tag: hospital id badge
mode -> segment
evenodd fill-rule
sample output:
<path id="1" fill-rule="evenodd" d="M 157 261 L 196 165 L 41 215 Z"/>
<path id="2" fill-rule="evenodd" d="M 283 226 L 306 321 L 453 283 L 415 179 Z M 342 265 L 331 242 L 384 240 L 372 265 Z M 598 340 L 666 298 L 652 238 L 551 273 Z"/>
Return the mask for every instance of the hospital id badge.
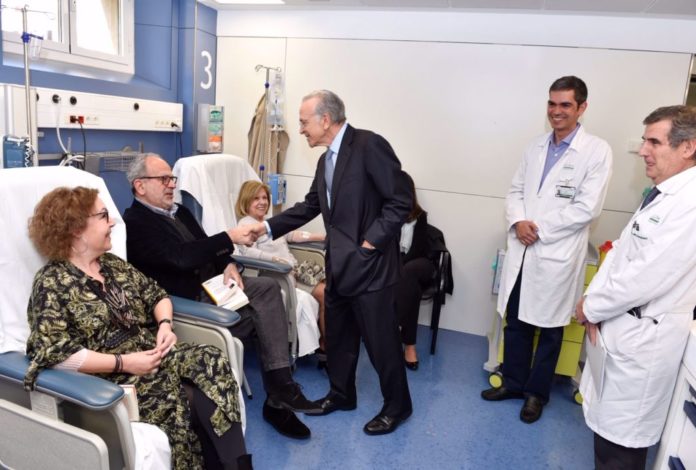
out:
<path id="1" fill-rule="evenodd" d="M 576 193 L 576 187 L 572 186 L 561 185 L 557 185 L 556 188 L 556 192 L 555 196 L 558 197 L 563 198 L 567 198 L 569 199 L 574 197 Z"/>

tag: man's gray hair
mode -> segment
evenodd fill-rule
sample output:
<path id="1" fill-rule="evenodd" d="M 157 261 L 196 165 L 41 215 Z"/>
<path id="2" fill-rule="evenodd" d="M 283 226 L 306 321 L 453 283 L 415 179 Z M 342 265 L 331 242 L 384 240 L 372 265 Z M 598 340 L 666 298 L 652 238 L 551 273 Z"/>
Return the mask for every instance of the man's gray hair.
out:
<path id="1" fill-rule="evenodd" d="M 344 102 L 334 93 L 328 90 L 317 90 L 310 93 L 303 98 L 303 102 L 312 98 L 319 98 L 315 110 L 315 114 L 318 116 L 328 115 L 332 123 L 341 124 L 346 121 Z"/>
<path id="2" fill-rule="evenodd" d="M 132 189 L 134 180 L 147 175 L 147 171 L 146 164 L 148 157 L 152 157 L 161 158 L 158 154 L 152 153 L 138 154 L 133 161 L 129 165 L 126 175 L 128 181 Z"/>
<path id="3" fill-rule="evenodd" d="M 644 119 L 643 124 L 647 125 L 656 123 L 660 121 L 667 120 L 671 121 L 671 128 L 668 137 L 669 144 L 673 148 L 677 148 L 682 142 L 696 139 L 696 107 L 692 106 L 678 105 L 657 108 Z M 692 156 L 696 160 L 696 151 Z"/>

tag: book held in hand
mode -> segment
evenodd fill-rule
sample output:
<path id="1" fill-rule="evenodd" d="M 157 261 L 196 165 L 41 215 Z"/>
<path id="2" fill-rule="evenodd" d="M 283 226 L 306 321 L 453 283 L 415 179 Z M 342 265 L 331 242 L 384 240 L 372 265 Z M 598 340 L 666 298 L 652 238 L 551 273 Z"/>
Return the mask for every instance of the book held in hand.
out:
<path id="1" fill-rule="evenodd" d="M 228 286 L 223 281 L 224 275 L 220 274 L 202 283 L 202 286 L 215 305 L 232 310 L 236 310 L 248 304 L 249 299 L 240 287 L 232 280 Z"/>

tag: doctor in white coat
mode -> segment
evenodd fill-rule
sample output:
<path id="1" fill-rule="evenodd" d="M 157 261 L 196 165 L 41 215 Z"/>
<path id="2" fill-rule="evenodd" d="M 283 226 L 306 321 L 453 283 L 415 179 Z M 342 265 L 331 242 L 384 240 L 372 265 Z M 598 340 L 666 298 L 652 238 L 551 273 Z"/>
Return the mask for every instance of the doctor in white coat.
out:
<path id="1" fill-rule="evenodd" d="M 622 468 L 636 469 L 645 467 L 647 448 L 659 440 L 663 430 L 680 363 L 688 337 L 696 295 L 696 107 L 672 106 L 657 109 L 644 120 L 645 128 L 640 155 L 645 161 L 647 175 L 655 185 L 623 231 L 577 306 L 577 319 L 586 323 L 590 339 L 595 340 L 600 329 L 606 352 L 603 369 L 589 361 L 583 372 L 581 387 L 586 424 L 595 432 L 595 464 L 597 469 Z M 593 372 L 604 379 L 597 385 L 593 380 Z"/>
<path id="2" fill-rule="evenodd" d="M 547 113 L 553 131 L 536 139 L 528 148 L 514 177 L 506 201 L 506 216 L 508 224 L 508 240 L 497 308 L 502 317 L 507 312 L 507 323 L 504 333 L 503 386 L 482 391 L 482 398 L 491 401 L 519 398 L 526 399 L 519 415 L 522 421 L 531 423 L 539 419 L 544 405 L 548 402 L 551 385 L 562 342 L 563 327 L 569 323 L 574 311 L 575 300 L 581 293 L 590 223 L 600 214 L 611 172 L 612 152 L 607 142 L 586 132 L 578 122 L 587 107 L 587 87 L 581 79 L 570 76 L 558 79 L 550 86 Z M 541 329 L 536 353 L 532 350 L 536 327 Z"/>

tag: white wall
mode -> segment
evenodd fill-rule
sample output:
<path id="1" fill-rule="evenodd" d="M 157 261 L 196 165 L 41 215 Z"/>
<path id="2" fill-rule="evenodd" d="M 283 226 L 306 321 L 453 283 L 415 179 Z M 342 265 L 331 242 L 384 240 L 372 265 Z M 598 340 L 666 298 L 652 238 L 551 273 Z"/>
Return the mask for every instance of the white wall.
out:
<path id="1" fill-rule="evenodd" d="M 565 15 L 554 14 L 486 13 L 452 10 L 444 12 L 434 11 L 322 11 L 297 10 L 276 11 L 218 11 L 217 34 L 223 37 L 272 37 L 416 40 L 439 42 L 463 42 L 497 44 L 537 45 L 695 53 L 696 49 L 696 19 L 650 18 L 569 14 Z"/>
<path id="2" fill-rule="evenodd" d="M 615 237 L 628 219 L 647 184 L 640 161 L 628 149 L 641 139 L 641 119 L 656 106 L 683 101 L 690 64 L 690 54 L 610 50 L 616 47 L 630 47 L 640 50 L 669 50 L 665 41 L 649 41 L 650 31 L 670 31 L 669 47 L 680 53 L 696 42 L 692 27 L 677 20 L 631 20 L 615 18 L 539 15 L 514 15 L 370 12 L 219 12 L 217 104 L 226 105 L 225 152 L 246 155 L 246 135 L 254 108 L 263 92 L 264 74 L 253 71 L 256 64 L 282 67 L 286 75 L 287 127 L 291 140 L 284 172 L 288 175 L 290 201 L 300 200 L 310 183 L 321 149 L 310 150 L 298 132 L 297 111 L 302 96 L 315 88 L 330 88 L 345 100 L 350 123 L 383 134 L 394 147 L 406 170 L 414 176 L 422 205 L 429 211 L 429 220 L 443 230 L 454 259 L 455 293 L 445 306 L 440 326 L 483 335 L 489 327 L 496 298 L 490 295 L 491 265 L 496 248 L 505 246 L 503 199 L 523 149 L 532 137 L 548 130 L 544 113 L 550 81 L 564 74 L 577 74 L 587 81 L 590 91 L 589 107 L 583 122 L 590 131 L 609 140 L 615 152 L 615 173 L 602 216 L 591 237 L 594 244 Z M 539 47 L 508 44 L 540 44 L 584 47 Z M 428 322 L 426 306 L 420 320 Z M 584 33 L 592 24 L 593 34 Z"/>

